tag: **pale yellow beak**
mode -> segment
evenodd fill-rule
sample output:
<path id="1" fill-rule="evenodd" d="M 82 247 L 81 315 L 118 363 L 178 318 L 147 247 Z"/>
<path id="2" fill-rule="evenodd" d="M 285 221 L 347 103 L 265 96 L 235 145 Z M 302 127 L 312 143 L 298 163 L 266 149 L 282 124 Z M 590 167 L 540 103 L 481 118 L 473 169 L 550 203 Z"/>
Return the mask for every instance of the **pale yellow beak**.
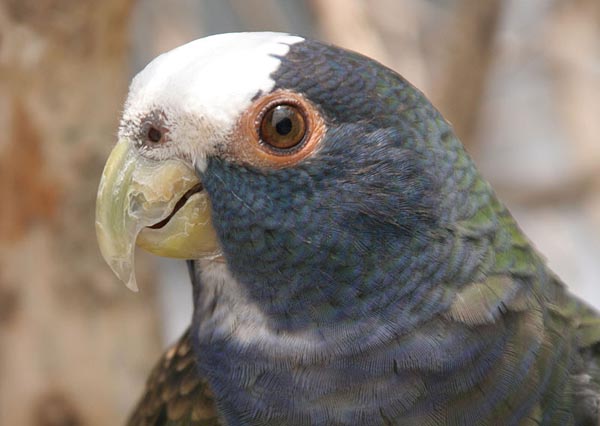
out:
<path id="1" fill-rule="evenodd" d="M 143 157 L 128 139 L 118 141 L 107 161 L 98 190 L 96 210 L 96 233 L 102 255 L 116 275 L 133 291 L 137 291 L 134 269 L 134 253 L 135 243 L 149 252 L 162 256 L 184 259 L 194 259 L 219 256 L 220 252 L 215 232 L 211 224 L 209 200 L 191 166 L 181 160 L 171 159 L 156 161 Z"/>

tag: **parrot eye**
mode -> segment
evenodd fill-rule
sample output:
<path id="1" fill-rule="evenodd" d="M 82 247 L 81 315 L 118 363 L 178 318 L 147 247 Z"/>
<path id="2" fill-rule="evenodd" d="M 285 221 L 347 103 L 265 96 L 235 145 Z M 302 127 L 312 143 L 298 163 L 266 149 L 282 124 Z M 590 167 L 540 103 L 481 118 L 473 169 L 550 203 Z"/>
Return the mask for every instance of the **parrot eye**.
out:
<path id="1" fill-rule="evenodd" d="M 259 167 L 278 168 L 292 166 L 312 155 L 320 144 L 326 130 L 325 121 L 320 112 L 312 103 L 301 94 L 288 90 L 280 89 L 257 98 L 242 114 L 238 122 L 238 128 L 232 133 L 242 136 L 233 140 L 227 147 L 230 158 Z"/>
<path id="2" fill-rule="evenodd" d="M 259 132 L 261 141 L 279 150 L 285 150 L 296 147 L 303 141 L 306 133 L 306 129 L 305 118 L 298 108 L 292 105 L 287 105 L 283 104 L 272 107 L 266 111 L 261 120 Z"/>

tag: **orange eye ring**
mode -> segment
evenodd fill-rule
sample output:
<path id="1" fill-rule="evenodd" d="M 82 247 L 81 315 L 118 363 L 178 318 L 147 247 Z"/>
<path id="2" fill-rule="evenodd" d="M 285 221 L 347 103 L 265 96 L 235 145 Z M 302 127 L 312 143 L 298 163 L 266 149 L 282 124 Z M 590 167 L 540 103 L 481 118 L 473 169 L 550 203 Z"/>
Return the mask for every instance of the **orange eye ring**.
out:
<path id="1" fill-rule="evenodd" d="M 242 115 L 236 130 L 233 134 L 238 135 L 231 143 L 228 150 L 229 156 L 242 162 L 259 167 L 280 168 L 294 165 L 314 153 L 325 133 L 325 122 L 317 108 L 300 94 L 286 90 L 278 90 L 258 98 Z M 279 131 L 276 127 L 280 124 Z"/>

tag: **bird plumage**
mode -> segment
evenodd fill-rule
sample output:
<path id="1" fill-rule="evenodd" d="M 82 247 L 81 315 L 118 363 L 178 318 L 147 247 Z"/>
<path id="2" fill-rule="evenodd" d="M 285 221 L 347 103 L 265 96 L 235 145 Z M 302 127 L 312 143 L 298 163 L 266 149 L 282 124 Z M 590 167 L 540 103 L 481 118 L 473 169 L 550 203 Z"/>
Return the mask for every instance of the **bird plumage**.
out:
<path id="1" fill-rule="evenodd" d="M 183 89 L 202 77 L 203 63 L 214 58 L 229 65 L 228 52 L 210 48 L 194 58 L 194 47 L 187 47 L 186 66 L 159 71 L 169 60 L 184 61 L 177 54 L 165 57 L 138 80 L 127 103 L 123 132 L 133 135 L 145 108 L 162 111 L 171 136 L 170 148 L 149 156 L 158 161 L 170 155 L 191 159 L 210 201 L 212 222 L 222 253 L 218 259 L 201 259 L 191 263 L 195 312 L 190 330 L 159 364 L 129 425 L 458 425 L 593 425 L 599 422 L 600 376 L 599 365 L 600 320 L 596 312 L 570 294 L 547 266 L 477 170 L 449 125 L 423 95 L 395 72 L 363 56 L 319 42 L 278 35 L 253 36 L 268 44 L 259 49 L 271 62 L 259 88 L 243 88 L 243 101 L 235 101 L 236 109 L 219 113 L 203 100 L 199 109 L 189 108 L 164 87 Z M 324 133 L 304 158 L 280 165 L 274 161 L 289 154 L 276 151 L 278 157 L 258 160 L 243 150 L 249 139 L 238 124 L 242 111 L 265 96 L 280 93 L 309 108 L 324 124 Z M 186 131 L 192 121 L 205 140 L 201 149 Z M 228 103 L 218 95 L 220 81 L 211 92 L 225 109 Z M 212 117 L 230 117 L 221 123 L 210 121 Z M 244 40 L 244 34 L 226 40 Z M 185 140 L 180 147 L 176 135 Z"/>

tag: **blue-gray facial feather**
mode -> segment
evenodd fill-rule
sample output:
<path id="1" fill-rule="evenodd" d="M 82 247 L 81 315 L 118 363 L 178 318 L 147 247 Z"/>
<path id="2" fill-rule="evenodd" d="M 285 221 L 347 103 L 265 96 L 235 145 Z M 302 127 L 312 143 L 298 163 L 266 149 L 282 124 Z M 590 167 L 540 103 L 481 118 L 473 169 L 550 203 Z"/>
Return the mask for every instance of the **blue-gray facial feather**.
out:
<path id="1" fill-rule="evenodd" d="M 451 162 L 445 161 L 450 143 L 459 149 L 446 122 L 421 94 L 395 73 L 364 57 L 314 42 L 293 45 L 275 75 L 276 87 L 300 92 L 321 110 L 327 124 L 327 132 L 317 154 L 296 166 L 279 170 L 261 170 L 212 157 L 202 178 L 207 191 L 215 195 L 212 199 L 216 228 L 233 273 L 247 285 L 252 295 L 283 329 L 352 321 L 368 312 L 372 315 L 386 309 L 381 300 L 396 300 L 404 293 L 418 290 L 419 283 L 435 274 L 461 274 L 460 269 L 474 265 L 463 260 L 457 265 L 438 261 L 450 254 L 444 244 L 444 223 L 461 212 L 442 210 L 442 194 L 455 171 Z M 433 265 L 455 266 L 453 271 L 430 270 Z M 394 292 L 394 296 L 372 291 L 375 286 Z"/>

